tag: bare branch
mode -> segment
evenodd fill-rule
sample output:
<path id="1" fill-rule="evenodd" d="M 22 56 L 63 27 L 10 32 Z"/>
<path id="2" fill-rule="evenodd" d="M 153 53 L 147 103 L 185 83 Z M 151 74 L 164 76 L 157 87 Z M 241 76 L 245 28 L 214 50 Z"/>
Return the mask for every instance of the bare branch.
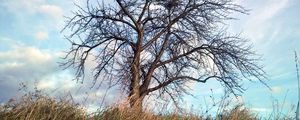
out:
<path id="1" fill-rule="evenodd" d="M 242 39 L 239 35 L 230 35 L 223 29 L 224 21 L 234 19 L 231 14 L 235 12 L 247 14 L 247 10 L 240 5 L 234 4 L 232 0 L 128 0 L 116 0 L 117 5 L 113 5 L 99 4 L 94 6 L 88 2 L 85 8 L 77 6 L 79 10 L 74 12 L 74 16 L 69 18 L 64 29 L 69 29 L 73 32 L 67 38 L 72 45 L 69 51 L 66 51 L 65 62 L 61 64 L 65 67 L 73 67 L 76 71 L 75 75 L 77 80 L 83 81 L 87 66 L 92 68 L 94 77 L 91 87 L 106 81 L 111 85 L 120 86 L 128 95 L 128 99 L 131 107 L 137 107 L 142 108 L 143 98 L 151 93 L 156 93 L 160 96 L 169 96 L 177 106 L 181 97 L 185 94 L 190 95 L 187 83 L 193 81 L 199 83 L 204 83 L 208 80 L 212 79 L 216 80 L 233 94 L 242 93 L 244 90 L 241 84 L 244 80 L 252 80 L 254 78 L 260 81 L 264 84 L 265 74 L 261 66 L 257 63 L 260 59 L 253 51 L 247 40 Z M 95 66 L 88 66 L 90 56 L 94 58 Z"/>

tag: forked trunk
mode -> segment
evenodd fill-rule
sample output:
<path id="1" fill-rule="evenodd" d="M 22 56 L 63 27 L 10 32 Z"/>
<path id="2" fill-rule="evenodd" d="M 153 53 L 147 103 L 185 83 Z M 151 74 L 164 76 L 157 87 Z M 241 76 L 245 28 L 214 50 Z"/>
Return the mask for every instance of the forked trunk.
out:
<path id="1" fill-rule="evenodd" d="M 131 109 L 141 112 L 143 111 L 143 107 L 142 106 L 144 97 L 136 96 L 131 96 L 129 97 L 130 107 Z"/>
<path id="2" fill-rule="evenodd" d="M 128 98 L 130 105 L 130 107 L 139 111 L 142 111 L 142 102 L 144 98 L 140 94 L 140 87 L 139 83 L 140 81 L 138 68 L 137 66 L 139 65 L 133 64 L 132 71 L 132 76 L 133 76 L 131 80 L 130 91 L 129 96 L 128 94 Z"/>

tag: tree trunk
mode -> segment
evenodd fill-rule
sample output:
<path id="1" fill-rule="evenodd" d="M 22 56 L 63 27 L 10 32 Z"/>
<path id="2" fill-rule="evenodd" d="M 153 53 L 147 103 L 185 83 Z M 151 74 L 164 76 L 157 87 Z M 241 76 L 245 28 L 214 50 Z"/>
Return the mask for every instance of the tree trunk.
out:
<path id="1" fill-rule="evenodd" d="M 131 65 L 131 75 L 132 75 L 130 87 L 130 93 L 128 97 L 129 99 L 131 109 L 132 108 L 139 111 L 142 111 L 142 104 L 144 97 L 144 95 L 141 95 L 141 91 L 140 86 L 141 88 L 140 81 L 141 81 L 140 74 L 140 57 L 142 50 L 142 44 L 144 33 L 143 29 L 138 26 L 140 25 L 136 25 L 136 26 L 138 30 L 138 36 L 136 45 L 134 51 L 134 56 L 133 61 Z"/>
<path id="2" fill-rule="evenodd" d="M 131 82 L 129 88 L 130 92 L 128 98 L 130 103 L 130 107 L 136 110 L 141 111 L 142 111 L 142 102 L 144 97 L 141 97 L 140 90 L 140 47 L 138 47 L 138 48 L 135 52 L 135 57 L 134 55 L 133 61 L 131 65 L 131 76 L 132 74 Z"/>
<path id="3" fill-rule="evenodd" d="M 140 77 L 139 71 L 137 66 L 133 65 L 132 70 L 132 76 L 133 76 L 131 80 L 130 91 L 129 96 L 128 94 L 128 98 L 130 105 L 130 107 L 136 110 L 141 111 L 142 111 L 142 102 L 144 98 L 141 94 L 140 87 L 140 83 L 139 85 L 140 80 L 139 75 Z"/>
<path id="4" fill-rule="evenodd" d="M 142 106 L 144 97 L 136 96 L 129 96 L 130 107 L 135 110 L 139 111 L 140 112 L 144 111 L 143 110 Z"/>

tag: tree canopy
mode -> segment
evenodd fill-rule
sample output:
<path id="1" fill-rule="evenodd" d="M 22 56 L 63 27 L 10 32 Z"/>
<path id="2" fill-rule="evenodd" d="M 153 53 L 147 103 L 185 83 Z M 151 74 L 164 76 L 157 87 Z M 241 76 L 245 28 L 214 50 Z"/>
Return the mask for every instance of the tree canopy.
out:
<path id="1" fill-rule="evenodd" d="M 78 11 L 74 11 L 74 16 L 69 18 L 65 29 L 70 29 L 72 32 L 68 39 L 72 45 L 65 58 L 64 66 L 76 68 L 77 72 L 75 73 L 78 80 L 84 80 L 86 62 L 88 57 L 94 56 L 97 64 L 94 68 L 94 84 L 101 83 L 100 81 L 108 81 L 115 85 L 120 85 L 126 92 L 131 107 L 135 107 L 142 108 L 142 103 L 144 98 L 151 93 L 155 93 L 159 97 L 167 94 L 176 105 L 179 98 L 184 94 L 188 94 L 189 90 L 185 87 L 187 83 L 192 81 L 202 83 L 204 83 L 209 80 L 216 80 L 231 92 L 235 94 L 243 91 L 241 84 L 243 80 L 251 80 L 256 79 L 262 82 L 265 76 L 261 66 L 258 65 L 259 59 L 253 51 L 247 40 L 239 37 L 239 35 L 230 35 L 224 27 L 225 21 L 233 19 L 230 15 L 236 12 L 244 14 L 248 12 L 241 6 L 236 4 L 231 0 L 116 0 L 111 4 L 105 4 L 97 1 L 98 4 L 92 4 L 88 1 L 86 7 L 78 6 Z"/>

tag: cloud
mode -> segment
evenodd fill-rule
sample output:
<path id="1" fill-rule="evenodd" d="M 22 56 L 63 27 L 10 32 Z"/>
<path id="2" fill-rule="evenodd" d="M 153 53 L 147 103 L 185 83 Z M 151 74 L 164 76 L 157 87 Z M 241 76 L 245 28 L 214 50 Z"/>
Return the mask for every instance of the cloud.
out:
<path id="1" fill-rule="evenodd" d="M 267 7 L 265 7 L 265 8 L 257 18 L 259 19 L 266 20 L 271 18 L 280 12 L 285 8 L 287 7 L 290 0 L 278 0 L 274 2 L 273 0 L 272 3 Z"/>
<path id="2" fill-rule="evenodd" d="M 40 89 L 55 89 L 55 82 L 52 80 L 44 79 L 46 80 L 40 80 L 37 85 L 37 88 Z"/>
<path id="3" fill-rule="evenodd" d="M 266 112 L 270 111 L 270 109 L 264 108 L 249 108 L 253 111 L 258 112 Z"/>
<path id="4" fill-rule="evenodd" d="M 71 1 L 61 1 L 55 0 L 51 1 L 45 0 L 5 0 L 0 2 L 0 14 L 1 18 L 2 18 L 2 14 L 4 19 L 0 19 L 6 22 L 3 27 L 8 29 L 9 30 L 3 32 L 7 34 L 18 33 L 13 35 L 17 37 L 20 36 L 24 37 L 25 36 L 32 36 L 39 39 L 42 38 L 42 39 L 46 38 L 46 34 L 41 34 L 35 35 L 37 30 L 41 30 L 39 26 L 43 26 L 42 32 L 57 33 L 65 26 L 64 19 L 63 15 L 70 14 L 73 7 L 72 8 L 73 5 Z M 64 7 L 64 11 L 61 6 L 66 6 L 68 7 Z"/>
<path id="5" fill-rule="evenodd" d="M 0 80 L 3 81 L 5 80 L 3 79 L 15 81 L 37 79 L 47 74 L 55 71 L 55 67 L 56 67 L 53 56 L 52 56 L 48 53 L 44 51 L 39 50 L 38 48 L 25 46 L 13 46 L 11 50 L 10 51 L 0 52 Z"/>
<path id="6" fill-rule="evenodd" d="M 34 34 L 35 39 L 40 40 L 47 40 L 49 37 L 48 33 L 43 31 L 39 31 Z"/>
<path id="7" fill-rule="evenodd" d="M 45 5 L 41 5 L 40 7 L 40 11 L 41 13 L 45 13 L 45 14 L 49 15 L 57 20 L 58 19 L 62 18 L 63 16 L 63 12 L 62 10 L 59 6 L 46 4 Z"/>
<path id="8" fill-rule="evenodd" d="M 254 10 L 250 11 L 251 15 L 247 18 L 245 27 L 246 31 L 245 31 L 251 39 L 251 40 L 258 41 L 262 41 L 265 36 L 270 34 L 270 33 L 274 35 L 278 34 L 278 29 L 274 29 L 280 24 L 273 24 L 272 21 L 274 17 L 282 12 L 287 8 L 289 7 L 290 3 L 291 0 L 267 0 L 269 1 L 265 1 L 260 4 L 255 4 L 255 6 L 251 6 L 250 8 Z"/>
<path id="9" fill-rule="evenodd" d="M 62 19 L 63 12 L 70 12 L 73 7 L 68 5 L 73 5 L 71 1 L 60 1 L 56 0 L 51 2 L 44 0 L 5 0 L 0 2 L 0 9 L 5 15 L 9 15 L 13 18 L 6 21 L 14 25 L 12 29 L 17 30 L 19 34 L 11 34 L 15 36 L 7 36 L 8 38 L 0 38 L 0 103 L 4 102 L 18 94 L 19 94 L 18 89 L 21 86 L 18 84 L 24 82 L 30 90 L 35 86 L 39 89 L 44 90 L 55 97 L 63 95 L 70 91 L 74 97 L 81 98 L 76 101 L 84 99 L 85 93 L 94 93 L 97 91 L 97 96 L 91 99 L 99 102 L 105 90 L 105 88 L 90 89 L 92 82 L 92 75 L 87 75 L 83 84 L 79 84 L 73 81 L 74 75 L 70 69 L 63 71 L 59 68 L 57 63 L 62 54 L 58 53 L 55 53 L 48 49 L 40 48 L 45 46 L 35 42 L 38 42 L 31 39 L 42 40 L 46 40 L 50 38 L 55 38 L 54 33 L 59 33 L 57 28 L 63 20 Z M 108 94 L 107 103 L 112 103 L 114 94 Z M 47 48 L 59 50 L 58 46 L 52 46 L 52 42 Z M 88 66 L 95 66 L 93 62 L 88 62 Z M 63 11 L 61 5 L 66 6 Z M 22 38 L 22 40 L 17 40 L 18 38 Z M 51 92 L 55 90 L 55 94 Z M 37 47 L 33 45 L 39 45 Z M 106 87 L 108 86 L 102 85 Z"/>
<path id="10" fill-rule="evenodd" d="M 53 4 L 48 4 L 46 1 L 42 0 L 8 0 L 10 1 L 5 1 L 1 3 L 0 2 L 0 6 L 2 6 L 10 12 L 11 12 L 15 15 L 21 16 L 36 15 L 39 13 L 41 13 L 45 15 L 47 15 L 55 19 L 56 20 L 61 20 L 59 19 L 63 18 L 63 11 L 61 7 Z M 20 12 L 21 11 L 23 12 Z"/>
<path id="11" fill-rule="evenodd" d="M 233 101 L 233 103 L 242 104 L 246 103 L 245 102 L 244 97 L 242 96 L 236 96 L 232 99 Z"/>
<path id="12" fill-rule="evenodd" d="M 271 87 L 271 89 L 272 93 L 273 93 L 277 94 L 282 92 L 282 88 L 278 86 L 274 86 L 276 87 Z"/>
<path id="13" fill-rule="evenodd" d="M 22 82 L 27 82 L 30 84 L 37 81 L 37 87 L 40 89 L 54 89 L 59 88 L 62 90 L 69 90 L 74 87 L 76 83 L 72 81 L 73 77 L 71 73 L 68 72 L 68 70 L 62 72 L 57 63 L 58 60 L 61 55 L 60 53 L 52 53 L 47 50 L 40 49 L 32 46 L 27 46 L 20 43 L 17 44 L 13 41 L 11 45 L 8 41 L 7 43 L 3 45 L 8 45 L 10 48 L 4 51 L 0 51 L 0 84 L 8 83 L 6 85 L 16 88 L 16 85 Z M 8 40 L 0 40 L 4 42 Z"/>
<path id="14" fill-rule="evenodd" d="M 22 63 L 27 63 L 42 64 L 47 63 L 51 61 L 52 61 L 52 57 L 50 54 L 35 47 L 26 46 L 14 45 L 11 50 L 3 52 L 0 52 L 0 59 L 9 63 L 13 62 Z"/>
<path id="15" fill-rule="evenodd" d="M 73 90 L 78 84 L 77 85 L 75 81 L 73 81 L 73 76 L 67 71 L 62 71 L 46 76 L 45 76 L 38 81 L 37 84 L 37 88 L 41 90 L 48 90 L 49 93 L 49 90 L 69 91 Z"/>
<path id="16" fill-rule="evenodd" d="M 233 3 L 238 4 L 240 4 L 245 1 L 243 0 L 233 0 Z"/>
<path id="17" fill-rule="evenodd" d="M 82 102 L 88 107 L 92 106 L 99 106 L 101 100 L 104 95 L 106 87 L 108 86 L 107 83 L 103 83 L 103 86 L 99 88 L 91 89 L 90 88 L 92 84 L 92 76 L 87 76 L 83 84 L 74 81 L 73 71 L 69 69 L 65 70 L 60 69 L 57 63 L 62 55 L 62 53 L 54 53 L 47 50 L 38 48 L 33 46 L 29 46 L 11 39 L 5 38 L 0 38 L 0 49 L 2 46 L 8 46 L 7 48 L 0 50 L 0 103 L 5 102 L 14 96 L 22 94 L 17 89 L 21 87 L 19 83 L 25 83 L 29 91 L 36 87 L 41 90 L 54 97 L 64 96 L 69 93 L 73 96 L 75 101 L 79 102 L 87 100 L 86 102 Z M 104 103 L 105 105 L 112 104 L 115 100 L 115 90 L 110 90 L 107 94 Z M 87 67 L 92 67 L 94 63 L 90 60 Z"/>
<path id="18" fill-rule="evenodd" d="M 0 96 L 3 96 L 9 98 L 16 94 L 19 87 L 20 87 L 19 84 L 23 82 L 28 83 L 32 86 L 27 86 L 29 87 L 33 86 L 34 81 L 38 80 L 44 77 L 45 76 L 55 73 L 57 69 L 57 66 L 55 62 L 56 61 L 56 57 L 49 52 L 48 51 L 39 49 L 35 47 L 30 46 L 26 46 L 20 43 L 11 42 L 5 42 L 6 40 L 0 40 L 1 41 L 5 41 L 0 44 L 0 47 L 5 46 L 9 46 L 8 48 L 1 51 L 0 52 L 0 88 L 10 90 L 10 91 L 2 93 L 1 94 Z"/>
<path id="19" fill-rule="evenodd" d="M 6 1 L 1 1 L 1 3 L 0 4 L 4 6 L 4 7 L 8 9 L 8 11 L 16 13 L 20 12 L 22 9 L 22 13 L 26 13 L 35 14 L 36 12 L 37 7 L 38 9 L 39 4 L 43 3 L 42 2 L 42 0 L 8 0 Z"/>

